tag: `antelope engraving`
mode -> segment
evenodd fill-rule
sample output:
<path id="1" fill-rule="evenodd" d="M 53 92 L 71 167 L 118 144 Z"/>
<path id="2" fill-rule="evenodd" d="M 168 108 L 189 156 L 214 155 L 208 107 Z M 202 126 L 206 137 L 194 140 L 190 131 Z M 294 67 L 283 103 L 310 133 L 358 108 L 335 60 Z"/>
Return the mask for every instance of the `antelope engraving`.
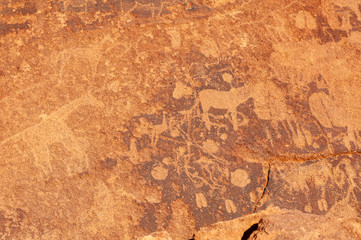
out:
<path id="1" fill-rule="evenodd" d="M 239 88 L 232 88 L 228 91 L 221 91 L 210 89 L 203 90 L 199 94 L 199 101 L 203 110 L 202 119 L 206 124 L 207 129 L 210 129 L 211 123 L 209 117 L 208 111 L 209 111 L 211 107 L 219 109 L 226 109 L 231 115 L 233 126 L 235 130 L 238 130 L 237 115 L 237 106 L 250 98 L 250 91 L 249 87 L 241 87 Z"/>

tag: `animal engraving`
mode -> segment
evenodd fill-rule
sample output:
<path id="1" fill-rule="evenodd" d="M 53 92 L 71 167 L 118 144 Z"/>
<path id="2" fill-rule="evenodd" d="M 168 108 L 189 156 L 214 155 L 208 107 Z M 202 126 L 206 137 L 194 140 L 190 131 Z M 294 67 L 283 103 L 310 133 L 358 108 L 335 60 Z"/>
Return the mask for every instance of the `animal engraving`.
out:
<path id="1" fill-rule="evenodd" d="M 221 91 L 210 89 L 203 90 L 199 94 L 199 101 L 203 110 L 202 119 L 205 122 L 207 129 L 210 129 L 211 124 L 208 113 L 211 107 L 219 109 L 226 109 L 231 115 L 233 126 L 235 130 L 238 130 L 237 115 L 237 106 L 250 98 L 250 91 L 249 87 L 241 87 L 239 88 L 233 88 L 229 91 Z"/>

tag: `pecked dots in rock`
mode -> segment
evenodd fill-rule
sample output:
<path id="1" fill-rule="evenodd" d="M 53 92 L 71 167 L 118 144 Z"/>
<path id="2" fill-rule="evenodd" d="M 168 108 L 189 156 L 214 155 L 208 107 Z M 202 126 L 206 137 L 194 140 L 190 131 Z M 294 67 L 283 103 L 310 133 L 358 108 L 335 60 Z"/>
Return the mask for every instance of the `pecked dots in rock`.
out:
<path id="1" fill-rule="evenodd" d="M 235 213 L 237 212 L 237 208 L 233 201 L 229 199 L 226 199 L 225 202 L 226 211 L 230 214 Z"/>
<path id="2" fill-rule="evenodd" d="M 233 172 L 231 172 L 231 183 L 236 186 L 239 187 L 243 188 L 247 186 L 250 182 L 250 180 L 248 176 L 248 174 L 245 170 L 241 169 L 238 169 Z"/>
<path id="3" fill-rule="evenodd" d="M 161 166 L 156 166 L 152 169 L 151 173 L 152 177 L 156 180 L 162 180 L 166 179 L 166 178 L 168 175 L 168 169 L 165 168 Z"/>
<path id="4" fill-rule="evenodd" d="M 207 200 L 204 194 L 202 193 L 197 193 L 195 194 L 197 207 L 200 208 L 207 207 L 208 205 Z"/>

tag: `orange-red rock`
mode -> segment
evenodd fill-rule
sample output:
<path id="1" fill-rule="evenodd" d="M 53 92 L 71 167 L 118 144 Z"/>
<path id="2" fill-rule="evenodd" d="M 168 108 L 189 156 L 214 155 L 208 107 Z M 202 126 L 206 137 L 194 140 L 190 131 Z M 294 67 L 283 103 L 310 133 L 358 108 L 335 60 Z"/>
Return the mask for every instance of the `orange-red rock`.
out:
<path id="1" fill-rule="evenodd" d="M 191 238 L 236 239 L 254 224 L 259 223 L 253 234 L 258 239 L 318 239 L 355 239 L 359 239 L 361 210 L 360 118 L 361 114 L 361 2 L 348 0 L 298 1 L 189 0 L 185 1 L 76 0 L 3 0 L 0 6 L 0 239 L 187 239 Z M 239 234 L 235 236 L 223 229 L 228 224 Z M 258 220 L 240 226 L 244 219 Z M 227 232 L 222 238 L 212 233 Z"/>

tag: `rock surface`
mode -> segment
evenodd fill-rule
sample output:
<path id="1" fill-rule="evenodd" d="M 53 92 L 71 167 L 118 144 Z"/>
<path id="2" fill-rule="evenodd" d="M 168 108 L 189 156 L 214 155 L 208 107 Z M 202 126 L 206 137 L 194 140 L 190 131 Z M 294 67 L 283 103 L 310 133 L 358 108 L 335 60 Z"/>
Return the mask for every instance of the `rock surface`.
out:
<path id="1" fill-rule="evenodd" d="M 335 240 L 342 239 L 361 239 L 361 222 L 359 218 L 342 218 L 303 213 L 296 210 L 284 210 L 271 208 L 245 217 L 227 222 L 222 222 L 200 230 L 194 237 L 195 240 L 228 239 L 262 239 L 266 240 L 289 239 L 300 239 L 304 240 L 325 239 Z M 157 238 L 160 239 L 167 239 L 165 238 Z"/>
<path id="2" fill-rule="evenodd" d="M 5 0 L 0 2 L 0 159 L 0 239 L 191 239 L 237 239 L 254 225 L 258 224 L 248 239 L 269 239 L 360 239 L 361 195 L 361 92 L 361 2 L 352 0 L 278 0 L 262 1 L 220 0 L 171 0 Z"/>

